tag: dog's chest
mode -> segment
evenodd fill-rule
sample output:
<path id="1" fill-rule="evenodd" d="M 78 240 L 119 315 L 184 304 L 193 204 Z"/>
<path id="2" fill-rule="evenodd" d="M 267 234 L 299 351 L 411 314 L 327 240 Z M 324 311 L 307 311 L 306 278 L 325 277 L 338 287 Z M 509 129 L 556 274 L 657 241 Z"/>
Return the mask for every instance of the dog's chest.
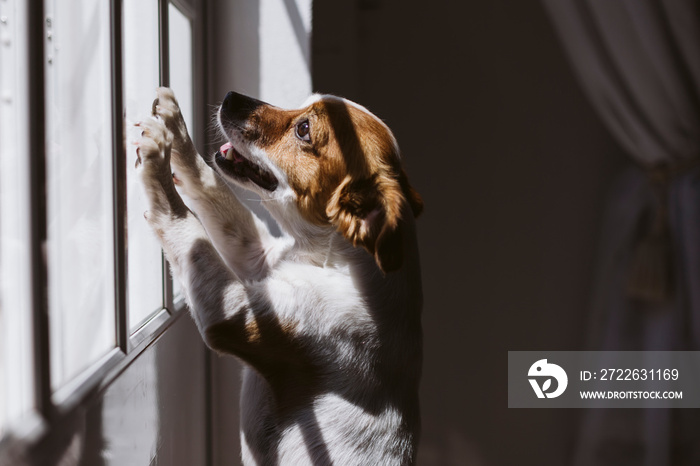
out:
<path id="1" fill-rule="evenodd" d="M 329 332 L 334 326 L 339 324 L 346 328 L 351 328 L 356 325 L 361 329 L 369 319 L 368 298 L 365 291 L 360 290 L 350 274 L 347 270 L 327 268 L 289 262 L 284 262 L 278 267 L 266 287 L 266 291 L 277 311 L 302 325 L 299 332 L 318 333 Z"/>

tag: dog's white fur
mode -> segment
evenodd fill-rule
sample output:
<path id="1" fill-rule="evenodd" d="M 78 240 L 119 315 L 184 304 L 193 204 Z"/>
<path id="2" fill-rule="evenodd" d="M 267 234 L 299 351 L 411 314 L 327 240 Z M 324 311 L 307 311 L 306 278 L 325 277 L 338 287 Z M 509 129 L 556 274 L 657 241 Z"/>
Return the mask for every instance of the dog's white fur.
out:
<path id="1" fill-rule="evenodd" d="M 216 172 L 196 154 L 172 91 L 162 87 L 153 106 L 154 116 L 140 123 L 143 133 L 139 142 L 137 167 L 150 203 L 146 218 L 160 240 L 176 278 L 181 282 L 191 313 L 206 343 L 216 351 L 237 355 L 245 362 L 241 403 L 241 439 L 244 464 L 331 464 L 346 465 L 413 464 L 419 432 L 418 390 L 421 362 L 420 310 L 423 303 L 413 217 L 408 204 L 396 206 L 402 214 L 401 266 L 384 274 L 369 247 L 355 246 L 334 224 L 310 221 L 298 207 L 298 192 L 291 186 L 289 168 L 283 168 L 265 147 L 248 137 L 246 131 L 221 123 L 226 136 L 240 154 L 274 174 L 279 183 L 274 191 L 265 190 L 249 180 L 237 180 L 217 167 Z M 228 185 L 236 182 L 256 192 L 286 234 L 280 238 L 272 237 L 265 224 L 240 203 Z M 317 95 L 304 108 L 326 101 L 343 104 L 376 120 L 379 130 L 385 126 L 364 108 L 337 98 Z M 189 200 L 190 212 L 175 189 L 173 180 Z M 397 146 L 387 128 L 384 143 Z M 371 214 L 358 224 L 364 227 L 377 214 Z M 339 128 L 326 128 L 331 138 Z"/>

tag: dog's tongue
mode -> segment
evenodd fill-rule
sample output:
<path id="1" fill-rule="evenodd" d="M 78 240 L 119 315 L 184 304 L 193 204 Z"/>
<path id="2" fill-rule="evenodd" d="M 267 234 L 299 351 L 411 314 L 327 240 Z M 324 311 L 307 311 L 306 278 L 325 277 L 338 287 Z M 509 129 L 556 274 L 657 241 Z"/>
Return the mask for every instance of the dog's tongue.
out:
<path id="1" fill-rule="evenodd" d="M 232 144 L 229 142 L 227 142 L 221 146 L 219 150 L 222 155 L 225 156 L 228 151 L 228 150 L 232 149 Z"/>

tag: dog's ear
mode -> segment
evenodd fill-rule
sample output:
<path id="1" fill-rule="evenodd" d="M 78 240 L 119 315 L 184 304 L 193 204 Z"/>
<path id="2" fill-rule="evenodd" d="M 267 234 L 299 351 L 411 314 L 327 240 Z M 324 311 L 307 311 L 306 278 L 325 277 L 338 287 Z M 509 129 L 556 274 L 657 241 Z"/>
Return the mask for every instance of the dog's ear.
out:
<path id="1" fill-rule="evenodd" d="M 403 261 L 403 223 L 404 207 L 407 203 L 415 217 L 422 211 L 423 203 L 419 195 L 409 184 L 403 169 L 398 178 L 377 175 L 367 178 L 356 180 L 349 176 L 344 179 L 332 195 L 327 207 L 326 214 L 333 225 L 355 246 L 361 246 L 373 255 L 380 269 L 385 273 L 399 269 Z"/>
<path id="2" fill-rule="evenodd" d="M 416 219 L 422 212 L 424 207 L 424 203 L 419 193 L 409 184 L 407 176 L 404 170 L 401 169 L 399 177 L 399 182 L 402 190 L 411 208 L 413 214 Z"/>

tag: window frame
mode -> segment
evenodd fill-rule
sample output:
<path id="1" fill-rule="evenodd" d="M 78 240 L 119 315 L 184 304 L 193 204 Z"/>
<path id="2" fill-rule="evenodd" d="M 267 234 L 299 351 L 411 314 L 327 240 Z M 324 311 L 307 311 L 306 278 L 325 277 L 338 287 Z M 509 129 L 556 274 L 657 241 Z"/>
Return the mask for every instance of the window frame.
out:
<path id="1" fill-rule="evenodd" d="M 24 416 L 30 412 L 33 404 L 33 375 L 31 370 L 32 352 L 30 345 L 32 325 L 31 316 L 28 312 L 22 314 L 9 312 L 8 300 L 2 299 L 0 314 L 0 336 L 9 338 L 0 344 L 0 357 L 6 357 L 18 339 L 28 344 L 19 349 L 20 357 L 2 361 L 0 370 L 8 371 L 0 375 L 0 383 L 6 383 L 11 379 L 18 384 L 8 384 L 0 389 L 0 436 L 11 424 L 11 411 L 15 417 L 20 410 Z M 6 101 L 6 96 L 2 95 L 4 114 L 0 119 L 8 117 L 16 124 L 15 128 L 10 127 L 7 133 L 0 128 L 0 137 L 9 142 L 9 148 L 26 155 L 28 138 L 24 124 L 27 118 L 27 87 L 25 82 L 28 74 L 28 68 L 26 41 L 17 39 L 26 31 L 26 18 L 25 5 L 2 2 L 0 6 L 0 30 L 4 34 L 9 30 L 11 48 L 1 54 L 15 56 L 17 68 L 10 66 L 1 71 L 9 80 L 10 87 L 16 92 Z M 14 157 L 12 152 L 4 152 L 0 146 L 0 158 L 13 157 L 14 169 L 10 171 L 9 177 L 21 176 L 9 190 L 7 186 L 0 187 L 0 195 L 5 196 L 16 191 L 20 193 L 21 199 L 3 199 L 0 206 L 3 217 L 7 214 L 3 209 L 14 210 L 12 221 L 8 222 L 3 218 L 0 222 L 2 226 L 0 236 L 4 235 L 6 228 L 15 240 L 29 235 L 29 164 L 26 158 Z M 0 255 L 5 254 L 7 245 L 14 250 L 15 257 L 21 264 L 10 273 L 17 276 L 16 288 L 3 282 L 2 290 L 19 289 L 14 306 L 23 305 L 29 309 L 30 288 L 29 251 L 27 243 L 17 250 L 8 244 L 2 245 Z M 17 377 L 7 377 L 10 365 L 16 369 L 21 365 L 22 376 Z M 20 404 L 12 409 L 9 401 L 21 391 L 22 395 Z M 14 262 L 1 257 L 0 266 L 6 267 Z M 0 179 L 0 183 L 7 181 L 8 173 L 4 173 Z M 11 269 L 4 268 L 2 280 Z M 14 209 L 7 204 L 15 204 Z M 6 46 L 4 39 L 2 46 Z M 4 165 L 5 159 L 0 164 Z"/>
<path id="2" fill-rule="evenodd" d="M 163 255 L 163 308 L 155 311 L 140 325 L 130 331 L 128 309 L 127 217 L 126 151 L 124 111 L 123 40 L 123 0 L 109 0 L 110 24 L 110 61 L 112 133 L 112 203 L 114 250 L 114 291 L 115 347 L 79 374 L 57 389 L 52 389 L 50 352 L 48 270 L 44 248 L 47 240 L 46 157 L 47 136 L 46 107 L 46 29 L 45 0 L 30 0 L 17 3 L 26 22 L 26 56 L 19 59 L 25 60 L 28 72 L 26 89 L 27 119 L 19 123 L 27 126 L 27 163 L 31 168 L 28 172 L 29 237 L 30 275 L 29 298 L 32 327 L 31 331 L 33 390 L 33 407 L 21 418 L 6 421 L 0 443 L 0 463 L 17 448 L 30 448 L 52 433 L 52 428 L 71 415 L 93 395 L 100 392 L 117 378 L 156 340 L 184 315 L 185 303 L 183 297 L 173 297 L 173 281 L 167 261 Z M 161 86 L 169 86 L 169 4 L 173 4 L 192 22 L 193 70 L 203 69 L 201 60 L 204 36 L 201 22 L 204 18 L 204 3 L 196 0 L 156 0 L 158 4 L 159 65 Z M 200 73 L 193 72 L 193 98 L 194 128 L 189 129 L 194 134 L 202 133 L 204 87 Z"/>

